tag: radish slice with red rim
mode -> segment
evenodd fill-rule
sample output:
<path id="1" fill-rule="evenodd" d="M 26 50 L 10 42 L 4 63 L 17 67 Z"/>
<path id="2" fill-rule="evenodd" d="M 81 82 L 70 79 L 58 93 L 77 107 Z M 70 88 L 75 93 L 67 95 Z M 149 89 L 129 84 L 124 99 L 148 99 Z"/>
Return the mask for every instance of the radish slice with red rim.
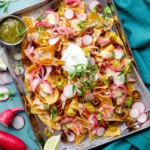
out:
<path id="1" fill-rule="evenodd" d="M 11 76 L 9 72 L 5 72 L 1 74 L 1 78 L 0 79 L 1 79 L 1 83 L 3 83 L 3 85 L 10 84 L 13 82 L 13 78 Z"/>
<path id="2" fill-rule="evenodd" d="M 20 67 L 16 66 L 14 69 L 15 75 L 18 76 L 22 76 L 20 75 L 24 74 L 25 70 L 23 66 L 18 66 Z"/>
<path id="3" fill-rule="evenodd" d="M 87 46 L 91 44 L 93 39 L 91 35 L 87 35 L 87 34 L 82 37 L 82 42 L 84 46 Z"/>
<path id="4" fill-rule="evenodd" d="M 98 127 L 96 131 L 96 135 L 98 136 L 102 136 L 104 134 L 105 130 L 105 128 L 103 127 Z"/>
<path id="5" fill-rule="evenodd" d="M 17 61 L 21 61 L 22 57 L 21 58 L 21 53 L 18 52 L 14 53 L 13 58 L 13 59 Z"/>
<path id="6" fill-rule="evenodd" d="M 71 98 L 75 96 L 76 92 L 76 88 L 74 84 L 69 84 L 65 86 L 63 91 L 63 95 L 67 98 Z"/>
<path id="7" fill-rule="evenodd" d="M 129 113 L 132 118 L 136 118 L 139 117 L 140 113 L 140 112 L 137 108 L 133 108 L 131 109 L 130 109 Z"/>
<path id="8" fill-rule="evenodd" d="M 89 123 L 95 128 L 98 124 L 98 122 L 96 114 L 91 114 L 88 118 Z"/>
<path id="9" fill-rule="evenodd" d="M 88 16 L 84 13 L 82 14 L 77 14 L 77 18 L 81 21 L 85 21 L 87 17 Z"/>
<path id="10" fill-rule="evenodd" d="M 68 142 L 73 142 L 75 139 L 75 134 L 73 132 L 70 132 L 66 133 L 66 134 Z"/>
<path id="11" fill-rule="evenodd" d="M 10 92 L 8 88 L 4 87 L 0 87 L 0 101 L 4 101 L 8 100 Z"/>
<path id="12" fill-rule="evenodd" d="M 144 103 L 142 102 L 135 102 L 134 104 L 133 102 L 132 108 L 135 108 L 139 110 L 141 114 L 142 113 L 145 111 L 146 107 Z"/>
<path id="13" fill-rule="evenodd" d="M 16 115 L 13 119 L 12 123 L 12 127 L 17 130 L 19 130 L 23 128 L 25 124 L 25 120 L 23 116 L 19 115 Z"/>
<path id="14" fill-rule="evenodd" d="M 69 8 L 65 10 L 64 15 L 66 19 L 72 19 L 74 16 L 74 11 L 71 9 Z"/>
<path id="15" fill-rule="evenodd" d="M 88 5 L 90 10 L 91 11 L 95 11 L 96 6 L 101 3 L 98 2 L 100 1 L 95 0 L 91 0 Z"/>
<path id="16" fill-rule="evenodd" d="M 141 113 L 137 119 L 137 120 L 139 123 L 143 123 L 147 121 L 148 117 L 148 114 L 146 113 Z"/>
<path id="17" fill-rule="evenodd" d="M 144 122 L 141 126 L 141 127 L 145 127 L 149 125 L 150 125 L 150 119 L 148 119 L 148 120 Z"/>

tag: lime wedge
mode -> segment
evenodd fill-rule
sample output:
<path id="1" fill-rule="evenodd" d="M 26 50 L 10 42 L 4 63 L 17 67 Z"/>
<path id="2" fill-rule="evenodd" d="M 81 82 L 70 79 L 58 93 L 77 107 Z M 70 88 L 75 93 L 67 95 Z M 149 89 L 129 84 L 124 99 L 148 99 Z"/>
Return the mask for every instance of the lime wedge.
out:
<path id="1" fill-rule="evenodd" d="M 48 139 L 45 144 L 44 146 L 44 150 L 58 150 L 59 149 L 60 141 L 60 135 L 55 135 L 57 136 L 53 136 L 49 138 Z"/>

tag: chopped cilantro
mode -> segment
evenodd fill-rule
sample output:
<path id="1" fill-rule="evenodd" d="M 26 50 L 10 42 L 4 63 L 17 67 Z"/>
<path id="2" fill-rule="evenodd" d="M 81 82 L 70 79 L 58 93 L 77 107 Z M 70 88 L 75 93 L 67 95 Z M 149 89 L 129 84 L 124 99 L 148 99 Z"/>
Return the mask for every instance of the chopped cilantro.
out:
<path id="1" fill-rule="evenodd" d="M 128 97 L 126 100 L 126 105 L 129 109 L 130 108 L 133 102 L 133 98 L 132 97 Z"/>
<path id="2" fill-rule="evenodd" d="M 104 8 L 104 14 L 105 16 L 109 16 L 112 12 L 112 11 L 111 7 L 107 6 Z"/>
<path id="3" fill-rule="evenodd" d="M 57 116 L 57 111 L 56 107 L 52 107 L 51 110 L 52 121 L 54 121 L 56 114 Z"/>

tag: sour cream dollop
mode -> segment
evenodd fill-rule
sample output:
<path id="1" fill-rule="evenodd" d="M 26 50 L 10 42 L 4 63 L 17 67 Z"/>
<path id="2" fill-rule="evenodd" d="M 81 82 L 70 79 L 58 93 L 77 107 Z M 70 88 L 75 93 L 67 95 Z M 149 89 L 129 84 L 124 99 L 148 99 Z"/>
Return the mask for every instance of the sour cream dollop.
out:
<path id="1" fill-rule="evenodd" d="M 83 64 L 83 65 L 87 66 L 87 62 L 88 62 L 86 57 L 85 56 L 83 51 L 79 46 L 74 44 L 75 43 L 70 43 L 68 47 L 65 51 L 61 59 L 62 60 L 66 61 L 64 62 L 66 63 L 62 66 L 64 70 L 69 71 L 67 72 L 72 72 L 76 69 L 75 68 L 74 66 L 79 64 Z"/>

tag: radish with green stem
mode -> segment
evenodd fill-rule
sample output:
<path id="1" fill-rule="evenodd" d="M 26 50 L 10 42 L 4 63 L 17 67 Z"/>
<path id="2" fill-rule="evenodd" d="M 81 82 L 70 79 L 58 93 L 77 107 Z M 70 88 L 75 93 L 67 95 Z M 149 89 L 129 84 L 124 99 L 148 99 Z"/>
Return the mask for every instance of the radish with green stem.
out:
<path id="1" fill-rule="evenodd" d="M 13 65 L 14 67 L 14 71 L 16 76 L 18 76 L 22 75 L 25 71 L 25 69 L 22 63 L 23 62 L 20 62 L 15 65 Z"/>
<path id="2" fill-rule="evenodd" d="M 18 111 L 22 111 L 26 110 L 22 107 L 20 107 L 16 108 L 8 109 L 4 111 L 0 114 L 0 123 L 7 127 L 11 127 L 10 126 L 12 123 L 12 121 L 14 117 L 15 113 L 17 113 Z"/>

